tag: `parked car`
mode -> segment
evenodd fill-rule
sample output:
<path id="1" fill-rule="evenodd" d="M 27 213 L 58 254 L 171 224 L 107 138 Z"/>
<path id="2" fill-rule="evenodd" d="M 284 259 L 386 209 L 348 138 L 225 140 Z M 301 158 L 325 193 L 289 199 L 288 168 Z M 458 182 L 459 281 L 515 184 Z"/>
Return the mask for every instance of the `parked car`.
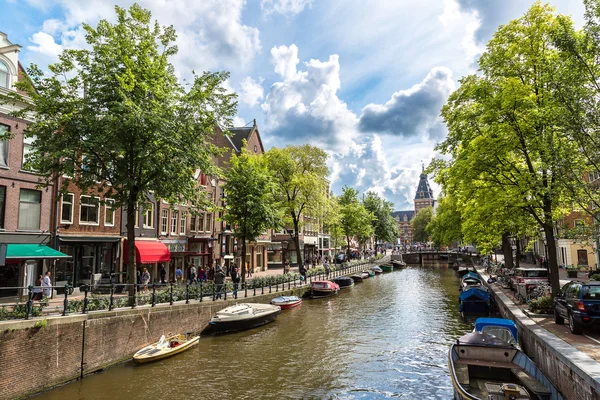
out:
<path id="1" fill-rule="evenodd" d="M 344 262 L 346 257 L 345 253 L 340 253 L 335 256 L 335 262 L 336 264 L 340 264 Z"/>
<path id="2" fill-rule="evenodd" d="M 554 299 L 554 315 L 555 323 L 559 324 L 563 324 L 566 318 L 569 322 L 570 331 L 574 334 L 582 334 L 584 326 L 589 326 L 594 324 L 600 320 L 600 282 L 590 282 L 586 283 L 578 281 L 571 281 L 563 286 L 560 292 Z"/>
<path id="3" fill-rule="evenodd" d="M 544 268 L 516 268 L 514 274 L 511 278 L 511 289 L 516 290 L 516 298 L 527 299 L 527 293 L 533 289 L 537 284 L 542 283 L 550 284 L 549 283 L 548 271 Z"/>

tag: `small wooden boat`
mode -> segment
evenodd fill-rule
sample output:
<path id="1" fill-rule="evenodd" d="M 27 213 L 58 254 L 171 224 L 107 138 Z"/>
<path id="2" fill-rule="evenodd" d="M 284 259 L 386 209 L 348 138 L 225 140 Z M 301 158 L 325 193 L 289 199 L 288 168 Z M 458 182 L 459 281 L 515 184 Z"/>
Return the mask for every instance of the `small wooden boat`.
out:
<path id="1" fill-rule="evenodd" d="M 392 264 L 393 268 L 398 269 L 404 268 L 406 267 L 406 263 L 403 261 L 396 260 L 392 260 Z"/>
<path id="2" fill-rule="evenodd" d="M 158 342 L 145 347 L 134 354 L 133 359 L 135 363 L 146 363 L 166 358 L 182 352 L 197 344 L 199 340 L 200 336 L 196 336 L 179 334 L 167 338 L 163 335 Z"/>
<path id="3" fill-rule="evenodd" d="M 497 400 L 512 399 L 519 400 L 540 399 L 563 400 L 562 396 L 537 366 L 521 351 L 514 346 L 489 333 L 474 332 L 466 335 L 457 340 L 450 348 L 448 356 L 448 361 L 454 392 L 454 399 L 467 400 Z"/>
<path id="4" fill-rule="evenodd" d="M 310 298 L 319 298 L 331 296 L 337 294 L 340 288 L 338 284 L 330 281 L 314 281 L 310 284 L 311 292 Z"/>
<path id="5" fill-rule="evenodd" d="M 362 272 L 363 276 L 363 278 L 373 277 L 375 276 L 375 272 L 374 271 L 366 270 Z M 369 275 L 365 277 L 364 274 L 365 274 Z"/>
<path id="6" fill-rule="evenodd" d="M 378 266 L 374 266 L 370 268 L 375 274 L 379 274 L 383 273 L 383 270 Z"/>
<path id="7" fill-rule="evenodd" d="M 301 297 L 295 296 L 280 296 L 273 299 L 269 302 L 273 305 L 279 306 L 282 310 L 292 308 L 301 305 L 302 301 Z"/>
<path id="8" fill-rule="evenodd" d="M 214 334 L 245 330 L 260 326 L 274 321 L 281 312 L 281 308 L 277 305 L 253 303 L 249 304 L 242 303 L 227 307 L 216 313 L 211 319 L 207 327 L 202 333 Z"/>
<path id="9" fill-rule="evenodd" d="M 355 283 L 362 282 L 363 280 L 362 272 L 357 274 L 351 275 L 350 278 L 352 278 Z"/>
<path id="10" fill-rule="evenodd" d="M 345 289 L 350 288 L 354 286 L 354 281 L 351 277 L 345 276 L 341 276 L 333 279 L 333 282 L 337 284 L 338 285 L 340 289 Z"/>
<path id="11" fill-rule="evenodd" d="M 392 272 L 394 268 L 393 267 L 391 264 L 389 265 L 382 265 L 380 266 L 383 271 L 386 272 Z"/>

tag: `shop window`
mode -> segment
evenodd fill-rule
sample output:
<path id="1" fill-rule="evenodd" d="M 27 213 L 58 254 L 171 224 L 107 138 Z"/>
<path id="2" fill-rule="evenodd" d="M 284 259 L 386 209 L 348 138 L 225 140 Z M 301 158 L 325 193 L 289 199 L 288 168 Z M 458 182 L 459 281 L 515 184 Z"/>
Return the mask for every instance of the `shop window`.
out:
<path id="1" fill-rule="evenodd" d="M 181 212 L 181 217 L 180 221 L 179 230 L 180 235 L 185 235 L 186 231 L 186 228 L 187 216 L 186 212 Z"/>
<path id="2" fill-rule="evenodd" d="M 61 224 L 73 224 L 73 210 L 74 194 L 70 193 L 62 194 L 61 205 Z"/>
<path id="3" fill-rule="evenodd" d="M 8 167 L 9 147 L 9 140 L 8 139 L 4 140 L 0 140 L 0 167 Z M 8 136 L 9 132 L 9 127 L 5 125 L 0 125 L 0 137 Z"/>
<path id="4" fill-rule="evenodd" d="M 173 210 L 171 213 L 171 230 L 170 230 L 172 235 L 177 235 L 177 224 L 179 216 L 179 215 L 178 211 Z"/>
<path id="5" fill-rule="evenodd" d="M 144 211 L 144 228 L 154 228 L 154 203 L 150 203 L 145 206 Z"/>
<path id="6" fill-rule="evenodd" d="M 5 217 L 5 210 L 6 190 L 6 186 L 0 186 L 0 229 L 5 229 L 5 223 L 4 225 Z"/>
<path id="7" fill-rule="evenodd" d="M 23 230 L 39 230 L 40 228 L 41 195 L 41 191 L 26 189 L 21 189 L 20 192 L 19 213 L 18 224 L 18 229 Z"/>
<path id="8" fill-rule="evenodd" d="M 105 204 L 105 226 L 114 226 L 115 222 L 115 201 L 112 199 L 106 199 Z"/>
<path id="9" fill-rule="evenodd" d="M 91 225 L 99 225 L 99 207 L 100 199 L 96 197 L 86 196 L 81 196 L 80 201 L 80 224 Z"/>
<path id="10" fill-rule="evenodd" d="M 166 209 L 163 209 L 161 212 L 161 234 L 166 235 L 168 232 L 168 219 L 169 215 L 168 212 L 170 212 Z"/>

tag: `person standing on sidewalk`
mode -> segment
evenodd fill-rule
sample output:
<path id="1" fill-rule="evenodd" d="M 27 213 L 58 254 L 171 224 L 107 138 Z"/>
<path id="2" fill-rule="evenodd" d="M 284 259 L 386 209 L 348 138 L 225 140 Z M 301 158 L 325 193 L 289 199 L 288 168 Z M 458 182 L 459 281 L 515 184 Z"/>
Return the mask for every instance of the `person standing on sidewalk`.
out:
<path id="1" fill-rule="evenodd" d="M 223 285 L 225 281 L 225 275 L 222 271 L 221 267 L 219 266 L 218 266 L 216 271 L 214 280 L 216 287 L 216 299 L 220 299 L 221 297 L 221 292 L 223 288 Z"/>

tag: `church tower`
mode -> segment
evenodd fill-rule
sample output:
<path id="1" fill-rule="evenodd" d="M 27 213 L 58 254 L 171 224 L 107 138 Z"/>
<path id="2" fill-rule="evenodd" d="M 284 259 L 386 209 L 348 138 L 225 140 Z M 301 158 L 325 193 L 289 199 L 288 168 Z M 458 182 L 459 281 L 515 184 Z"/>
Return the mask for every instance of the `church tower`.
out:
<path id="1" fill-rule="evenodd" d="M 417 189 L 414 201 L 415 207 L 415 213 L 424 208 L 433 207 L 434 201 L 433 193 L 428 181 L 427 176 L 424 171 L 424 165 L 423 165 L 419 183 Z"/>

